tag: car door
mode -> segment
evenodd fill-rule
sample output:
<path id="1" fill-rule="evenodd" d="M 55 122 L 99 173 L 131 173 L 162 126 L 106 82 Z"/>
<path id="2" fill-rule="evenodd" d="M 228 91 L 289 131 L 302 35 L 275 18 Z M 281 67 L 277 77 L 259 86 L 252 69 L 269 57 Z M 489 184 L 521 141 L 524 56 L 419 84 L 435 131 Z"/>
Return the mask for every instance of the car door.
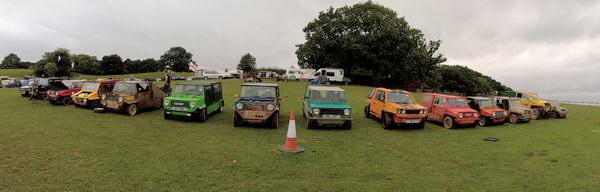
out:
<path id="1" fill-rule="evenodd" d="M 443 97 L 435 96 L 434 99 L 432 107 L 432 113 L 431 111 L 432 117 L 432 119 L 438 121 L 442 121 L 444 115 L 446 111 L 446 101 L 445 97 Z"/>
<path id="2" fill-rule="evenodd" d="M 138 107 L 141 109 L 145 109 L 152 105 L 151 89 L 148 83 L 138 83 L 137 86 L 138 87 L 137 94 Z"/>
<path id="3" fill-rule="evenodd" d="M 303 102 L 303 107 L 306 113 L 310 114 L 310 99 L 309 99 L 311 94 L 310 89 L 306 89 Z"/>
<path id="4" fill-rule="evenodd" d="M 382 112 L 382 110 L 385 104 L 386 94 L 385 92 L 381 90 L 377 90 L 375 94 L 375 98 L 372 103 L 370 109 L 373 114 L 375 114 L 375 116 L 381 118 Z"/>

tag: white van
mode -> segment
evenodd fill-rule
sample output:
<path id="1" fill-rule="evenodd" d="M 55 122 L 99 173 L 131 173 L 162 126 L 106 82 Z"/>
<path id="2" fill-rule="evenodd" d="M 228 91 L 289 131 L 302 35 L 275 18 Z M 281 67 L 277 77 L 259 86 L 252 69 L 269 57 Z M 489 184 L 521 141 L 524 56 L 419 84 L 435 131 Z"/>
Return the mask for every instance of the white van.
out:
<path id="1" fill-rule="evenodd" d="M 205 69 L 200 69 L 196 71 L 193 77 L 193 79 L 222 79 L 226 77 L 225 74 L 223 74 L 215 70 Z"/>
<path id="2" fill-rule="evenodd" d="M 315 77 L 317 77 L 323 74 L 324 75 L 327 77 L 329 82 L 340 83 L 349 83 L 349 80 L 345 80 L 344 77 L 344 71 L 343 69 L 329 68 L 320 68 L 322 69 L 318 69 L 314 76 Z"/>
<path id="3" fill-rule="evenodd" d="M 307 81 L 313 79 L 316 70 L 314 69 L 287 69 L 285 74 L 289 80 L 302 80 Z"/>
<path id="4" fill-rule="evenodd" d="M 243 77 L 244 73 L 243 70 L 234 69 L 228 68 L 224 68 L 224 69 L 217 70 L 217 71 L 225 76 L 222 77 L 227 78 L 238 78 Z"/>

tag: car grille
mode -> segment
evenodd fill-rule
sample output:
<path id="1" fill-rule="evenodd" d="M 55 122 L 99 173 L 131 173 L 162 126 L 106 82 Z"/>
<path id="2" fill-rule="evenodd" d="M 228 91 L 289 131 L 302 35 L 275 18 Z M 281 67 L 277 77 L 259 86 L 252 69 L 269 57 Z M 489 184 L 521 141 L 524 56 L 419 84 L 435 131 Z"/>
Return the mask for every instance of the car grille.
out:
<path id="1" fill-rule="evenodd" d="M 406 110 L 405 114 L 420 114 L 421 112 L 421 110 Z"/>
<path id="2" fill-rule="evenodd" d="M 244 104 L 243 106 L 243 110 L 249 110 L 258 111 L 262 111 L 266 110 L 266 106 L 268 105 L 264 104 Z"/>
<path id="3" fill-rule="evenodd" d="M 77 102 L 80 103 L 84 103 L 84 98 L 76 98 Z"/>
<path id="4" fill-rule="evenodd" d="M 344 113 L 344 109 L 320 109 L 320 114 L 337 115 L 343 115 Z"/>
<path id="5" fill-rule="evenodd" d="M 504 118 L 504 112 L 494 112 L 494 113 L 496 117 L 496 119 L 500 119 Z"/>

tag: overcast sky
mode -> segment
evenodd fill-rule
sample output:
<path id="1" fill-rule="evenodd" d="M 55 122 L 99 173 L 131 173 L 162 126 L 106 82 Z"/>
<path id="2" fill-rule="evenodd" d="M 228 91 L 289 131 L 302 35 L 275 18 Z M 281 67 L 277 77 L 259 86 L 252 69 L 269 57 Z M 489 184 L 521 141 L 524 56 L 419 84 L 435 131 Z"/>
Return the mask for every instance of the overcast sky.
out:
<path id="1" fill-rule="evenodd" d="M 353 4 L 360 1 L 259 0 L 145 1 L 57 0 L 40 1 L 16 0 L 1 0 L 0 5 L 0 57 L 14 52 L 25 61 L 38 61 L 43 53 L 61 47 L 70 49 L 72 53 L 81 53 L 99 56 L 116 53 L 122 57 L 135 59 L 158 58 L 172 46 L 182 46 L 194 55 L 193 59 L 202 67 L 211 68 L 235 67 L 242 54 L 249 52 L 255 56 L 259 67 L 273 67 L 286 68 L 297 63 L 294 46 L 304 41 L 303 27 L 326 8 Z M 408 21 L 411 26 L 421 29 L 429 40 L 442 39 L 441 51 L 448 59 L 447 64 L 464 65 L 490 76 L 515 89 L 537 91 L 549 98 L 594 101 L 600 102 L 600 1 L 552 1 L 546 0 L 532 1 L 484 0 L 462 1 L 381 1 L 374 1 L 394 10 Z"/>

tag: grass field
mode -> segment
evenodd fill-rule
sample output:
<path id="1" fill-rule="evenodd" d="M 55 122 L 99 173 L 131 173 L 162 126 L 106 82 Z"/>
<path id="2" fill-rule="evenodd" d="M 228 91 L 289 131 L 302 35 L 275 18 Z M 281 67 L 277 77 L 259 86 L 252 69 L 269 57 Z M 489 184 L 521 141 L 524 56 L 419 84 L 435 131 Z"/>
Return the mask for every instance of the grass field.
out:
<path id="1" fill-rule="evenodd" d="M 0 69 L 0 76 L 8 76 L 18 78 L 23 78 L 23 76 L 27 76 L 32 75 L 32 69 Z"/>
<path id="2" fill-rule="evenodd" d="M 133 117 L 114 113 L 98 113 L 70 106 L 52 106 L 47 101 L 22 99 L 15 89 L 0 89 L 0 191 L 597 191 L 600 187 L 600 107 L 567 106 L 571 112 L 565 120 L 539 120 L 524 124 L 450 130 L 429 123 L 424 130 L 384 130 L 377 121 L 363 118 L 361 111 L 364 104 L 363 99 L 371 88 L 364 86 L 342 86 L 347 92 L 349 102 L 354 110 L 353 128 L 349 130 L 326 129 L 322 130 L 307 130 L 305 121 L 297 114 L 298 143 L 307 149 L 305 153 L 293 154 L 281 153 L 277 149 L 284 141 L 290 110 L 301 111 L 301 96 L 306 84 L 302 82 L 280 83 L 283 102 L 280 128 L 275 130 L 253 127 L 236 128 L 232 126 L 232 96 L 239 93 L 240 80 L 224 80 L 226 112 L 212 116 L 204 123 L 163 120 L 161 110 L 147 111 Z M 481 141 L 485 137 L 497 137 L 502 141 L 492 143 Z"/>

